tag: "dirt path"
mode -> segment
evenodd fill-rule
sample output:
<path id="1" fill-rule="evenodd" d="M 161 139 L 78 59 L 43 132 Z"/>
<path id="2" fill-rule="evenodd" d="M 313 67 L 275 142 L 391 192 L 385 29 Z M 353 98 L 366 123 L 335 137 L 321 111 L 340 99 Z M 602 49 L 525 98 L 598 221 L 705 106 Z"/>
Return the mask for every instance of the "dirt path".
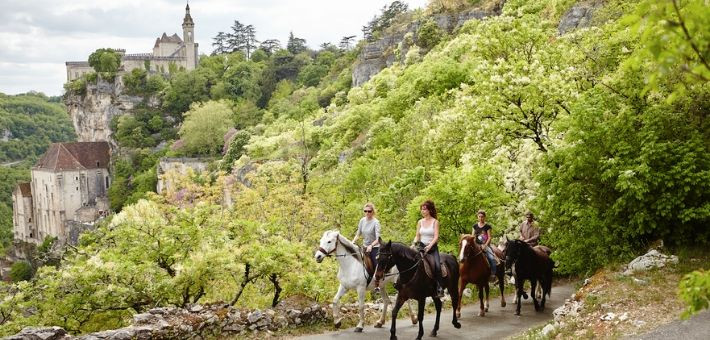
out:
<path id="1" fill-rule="evenodd" d="M 534 311 L 531 299 L 523 300 L 520 317 L 514 315 L 515 307 L 512 303 L 513 295 L 507 295 L 506 300 L 509 304 L 504 308 L 500 308 L 500 300 L 492 297 L 489 311 L 484 318 L 478 316 L 478 302 L 470 304 L 471 298 L 466 298 L 469 304 L 462 309 L 461 329 L 455 329 L 451 323 L 452 311 L 448 309 L 442 311 L 441 324 L 437 339 L 500 339 L 517 334 L 552 319 L 552 311 L 563 304 L 565 300 L 575 291 L 571 283 L 553 287 L 551 298 L 547 300 L 545 311 L 538 313 Z M 323 339 L 362 340 L 389 339 L 389 317 L 385 328 L 377 329 L 368 324 L 362 333 L 354 333 L 354 328 L 317 335 L 310 335 L 294 339 Z M 399 318 L 397 324 L 397 336 L 401 339 L 412 339 L 416 337 L 418 330 L 418 325 L 412 325 L 409 320 Z M 434 323 L 435 314 L 431 313 L 425 316 L 424 325 L 424 338 L 428 338 Z M 400 310 L 400 316 L 404 316 L 407 312 Z"/>
<path id="2" fill-rule="evenodd" d="M 694 316 L 688 320 L 678 320 L 674 321 L 669 324 L 660 327 L 648 333 L 641 335 L 631 337 L 627 337 L 627 339 L 660 340 L 671 339 L 698 340 L 702 339 L 704 340 L 710 338 L 710 311 L 704 311 Z"/>

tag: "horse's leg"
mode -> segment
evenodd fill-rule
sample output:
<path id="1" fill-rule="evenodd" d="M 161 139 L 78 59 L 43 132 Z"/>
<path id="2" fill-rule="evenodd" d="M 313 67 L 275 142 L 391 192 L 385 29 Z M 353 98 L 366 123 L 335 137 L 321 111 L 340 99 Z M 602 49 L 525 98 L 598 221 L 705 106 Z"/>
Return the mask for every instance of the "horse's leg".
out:
<path id="1" fill-rule="evenodd" d="M 340 309 L 338 305 L 341 298 L 346 292 L 347 290 L 341 283 L 337 292 L 333 300 L 333 316 L 335 328 L 340 328 L 342 319 L 340 316 Z"/>
<path id="2" fill-rule="evenodd" d="M 539 286 L 537 290 L 541 290 L 542 295 L 541 299 L 540 310 L 543 311 L 544 311 L 546 300 L 546 291 L 545 287 L 547 287 L 547 277 L 545 280 L 541 281 Z"/>
<path id="3" fill-rule="evenodd" d="M 482 284 L 478 284 L 477 287 L 479 300 L 480 306 L 480 310 L 478 315 L 482 317 L 483 316 L 485 316 L 484 296 L 484 288 Z"/>
<path id="4" fill-rule="evenodd" d="M 417 300 L 418 306 L 418 311 L 417 315 L 419 320 L 422 320 L 424 316 L 425 305 L 426 303 L 426 298 L 421 298 Z M 420 322 L 419 325 L 418 335 L 416 339 L 421 340 L 423 336 L 424 333 L 423 324 L 424 323 Z"/>
<path id="5" fill-rule="evenodd" d="M 383 286 L 380 290 L 380 292 L 381 298 L 383 302 L 383 309 L 382 314 L 379 320 L 375 323 L 374 327 L 377 328 L 382 328 L 382 327 L 386 321 L 386 314 L 388 310 L 389 304 L 390 303 L 388 294 L 385 288 Z"/>
<path id="6" fill-rule="evenodd" d="M 408 298 L 402 295 L 401 292 L 397 294 L 396 302 L 392 310 L 392 316 L 390 334 L 391 332 L 390 340 L 397 340 L 396 331 L 396 323 L 397 317 L 399 310 L 407 299 Z"/>
<path id="7" fill-rule="evenodd" d="M 365 298 L 366 290 L 366 286 L 358 286 L 357 288 L 359 307 L 359 322 L 355 329 L 354 328 L 354 332 L 362 332 L 364 325 L 365 320 L 364 307 Z"/>
<path id="8" fill-rule="evenodd" d="M 463 288 L 457 287 L 459 281 L 454 276 L 448 280 L 449 290 L 452 304 L 452 306 L 456 305 L 459 306 L 458 316 L 455 308 L 453 311 L 453 316 L 452 323 L 456 329 L 461 328 L 461 324 L 457 320 L 460 316 L 460 308 L 462 304 L 462 300 L 463 296 L 462 292 Z M 456 289 L 459 288 L 459 290 Z"/>
<path id="9" fill-rule="evenodd" d="M 498 271 L 498 283 L 500 291 L 501 301 L 501 307 L 505 307 L 506 305 L 505 297 L 504 292 L 505 283 L 504 278 L 505 280 L 505 275 L 503 271 Z"/>
<path id="10" fill-rule="evenodd" d="M 440 318 L 442 307 L 442 303 L 440 299 L 441 298 L 435 297 L 433 300 L 435 305 L 436 311 L 435 324 L 433 329 L 431 333 L 430 334 L 431 337 L 436 337 L 439 328 Z"/>
<path id="11" fill-rule="evenodd" d="M 485 294 L 485 299 L 486 297 L 485 306 L 485 311 L 488 312 L 489 308 L 489 301 L 490 285 L 487 281 L 485 285 L 484 284 Z"/>
<path id="12" fill-rule="evenodd" d="M 461 312 L 463 296 L 463 292 L 467 283 L 468 282 L 465 282 L 463 277 L 459 277 L 458 289 L 458 293 L 459 301 L 455 308 L 454 309 L 456 318 L 460 318 L 461 316 Z M 453 303 L 453 298 L 452 301 L 452 307 L 454 307 Z"/>
<path id="13" fill-rule="evenodd" d="M 537 288 L 538 280 L 534 278 L 533 278 L 530 280 L 531 284 L 531 293 L 535 311 L 540 311 L 540 307 L 537 299 L 536 288 Z"/>
<path id="14" fill-rule="evenodd" d="M 417 316 L 414 312 L 413 308 L 411 305 L 411 300 L 409 300 L 408 299 L 407 304 L 409 311 L 410 318 L 413 325 L 416 325 L 419 320 Z"/>
<path id="15" fill-rule="evenodd" d="M 516 300 L 517 302 L 515 315 L 520 315 L 521 309 L 521 297 L 523 293 L 523 289 L 524 289 L 522 280 L 518 277 L 517 276 L 515 280 L 516 282 Z"/>

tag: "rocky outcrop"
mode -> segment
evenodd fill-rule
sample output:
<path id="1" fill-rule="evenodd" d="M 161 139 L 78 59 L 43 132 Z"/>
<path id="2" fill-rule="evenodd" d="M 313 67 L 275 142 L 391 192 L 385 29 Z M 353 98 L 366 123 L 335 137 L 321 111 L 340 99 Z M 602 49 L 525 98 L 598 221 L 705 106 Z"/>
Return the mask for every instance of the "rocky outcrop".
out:
<path id="1" fill-rule="evenodd" d="M 6 142 L 12 139 L 13 136 L 10 130 L 5 129 L 0 132 L 0 141 Z"/>
<path id="2" fill-rule="evenodd" d="M 558 26 L 558 33 L 561 35 L 572 31 L 578 28 L 590 27 L 594 12 L 604 4 L 599 0 L 594 0 L 592 1 L 583 1 L 574 5 L 574 6 L 563 15 Z"/>
<path id="3" fill-rule="evenodd" d="M 652 249 L 645 254 L 637 258 L 632 261 L 627 265 L 627 270 L 623 273 L 626 275 L 630 275 L 636 272 L 645 271 L 654 268 L 660 268 L 664 267 L 668 264 L 678 264 L 678 257 L 674 255 L 667 255 L 660 253 L 657 249 Z"/>
<path id="4" fill-rule="evenodd" d="M 420 20 L 411 23 L 401 30 L 386 35 L 382 38 L 376 41 L 366 44 L 363 48 L 353 69 L 352 76 L 353 86 L 357 87 L 361 85 L 385 68 L 390 66 L 396 62 L 403 62 L 406 55 L 409 50 L 417 41 L 417 33 L 424 20 Z M 438 14 L 431 17 L 440 29 L 448 33 L 453 32 L 467 21 L 474 19 L 482 19 L 486 17 L 500 14 L 501 6 L 497 6 L 489 10 L 477 8 L 457 13 Z M 395 52 L 399 49 L 399 53 Z"/>
<path id="5" fill-rule="evenodd" d="M 157 189 L 156 193 L 163 193 L 164 191 L 171 190 L 175 184 L 173 181 L 175 179 L 165 175 L 169 172 L 173 172 L 180 175 L 187 175 L 190 170 L 197 174 L 207 170 L 210 159 L 206 158 L 189 158 L 185 157 L 177 158 L 170 158 L 166 157 L 160 159 L 157 166 L 157 174 L 158 178 Z"/>
<path id="6" fill-rule="evenodd" d="M 113 118 L 128 112 L 144 102 L 144 97 L 130 96 L 122 94 L 123 87 L 119 77 L 114 83 L 99 79 L 96 84 L 87 84 L 86 95 L 70 94 L 65 97 L 65 104 L 72 120 L 77 137 L 77 141 L 84 142 L 107 141 L 111 144 L 112 149 L 116 150 L 117 146 L 110 129 L 110 124 Z M 157 107 L 159 103 L 157 97 L 149 97 L 146 104 L 151 107 Z"/>

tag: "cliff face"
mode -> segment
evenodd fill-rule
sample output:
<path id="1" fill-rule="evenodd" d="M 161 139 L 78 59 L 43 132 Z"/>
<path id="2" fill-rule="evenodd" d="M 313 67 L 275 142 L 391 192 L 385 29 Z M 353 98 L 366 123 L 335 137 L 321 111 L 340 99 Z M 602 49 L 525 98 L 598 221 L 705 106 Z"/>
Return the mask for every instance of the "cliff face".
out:
<path id="1" fill-rule="evenodd" d="M 100 80 L 95 84 L 88 84 L 85 95 L 72 94 L 65 97 L 65 104 L 72 120 L 78 141 L 83 142 L 108 141 L 114 151 L 117 147 L 117 143 L 113 138 L 110 123 L 114 117 L 127 113 L 143 102 L 143 98 L 138 96 L 121 95 L 123 87 L 118 77 L 114 83 Z M 159 106 L 158 98 L 152 97 L 147 100 L 147 105 L 153 107 Z"/>
<path id="2" fill-rule="evenodd" d="M 395 62 L 402 62 L 407 54 L 408 50 L 418 41 L 417 33 L 423 21 L 419 20 L 411 23 L 402 29 L 396 32 L 388 34 L 378 40 L 365 45 L 352 72 L 353 86 L 359 86 L 366 82 L 383 69 L 390 66 Z M 458 13 L 453 13 L 437 14 L 431 17 L 440 29 L 448 33 L 452 32 L 469 20 L 474 19 L 482 19 L 486 17 L 500 14 L 501 5 L 487 10 L 477 8 L 471 9 Z M 412 36 L 411 42 L 406 39 L 407 36 Z M 399 48 L 399 53 L 394 52 Z"/>

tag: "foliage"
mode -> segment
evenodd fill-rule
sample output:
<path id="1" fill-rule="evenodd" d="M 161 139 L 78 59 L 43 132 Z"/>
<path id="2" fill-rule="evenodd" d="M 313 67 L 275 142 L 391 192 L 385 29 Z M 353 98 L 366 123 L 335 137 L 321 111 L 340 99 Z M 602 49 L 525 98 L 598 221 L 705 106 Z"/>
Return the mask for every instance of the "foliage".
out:
<path id="1" fill-rule="evenodd" d="M 147 71 L 143 69 L 137 68 L 122 77 L 125 88 L 123 92 L 127 94 L 136 95 L 142 95 L 147 96 L 155 94 L 163 90 L 166 85 L 162 75 L 157 75 L 149 76 Z"/>
<path id="2" fill-rule="evenodd" d="M 247 131 L 241 130 L 236 132 L 223 159 L 222 164 L 222 170 L 231 173 L 234 162 L 240 158 L 245 152 L 245 147 L 248 143 L 251 136 Z"/>
<path id="3" fill-rule="evenodd" d="M 429 18 L 429 19 L 423 22 L 419 28 L 417 32 L 417 45 L 425 49 L 430 49 L 437 45 L 441 39 L 444 32 L 441 30 L 433 19 Z"/>
<path id="4" fill-rule="evenodd" d="M 23 261 L 19 261 L 14 263 L 11 268 L 9 273 L 10 279 L 14 282 L 25 281 L 31 279 L 33 274 L 31 265 L 27 262 Z"/>
<path id="5" fill-rule="evenodd" d="M 203 155 L 205 156 L 216 155 L 222 150 L 223 144 L 223 138 L 229 127 L 233 126 L 232 119 L 233 111 L 227 102 L 223 101 L 214 101 L 203 104 L 198 104 L 192 105 L 190 111 L 186 112 L 184 122 L 180 129 L 179 134 L 185 144 L 185 148 L 188 153 L 195 155 Z"/>
<path id="6" fill-rule="evenodd" d="M 685 275 L 679 285 L 679 297 L 688 305 L 686 310 L 683 312 L 682 317 L 687 318 L 709 307 L 710 301 L 710 272 L 706 270 L 698 270 Z"/>
<path id="7" fill-rule="evenodd" d="M 99 48 L 89 56 L 88 61 L 89 65 L 104 79 L 111 81 L 114 79 L 121 64 L 121 55 L 113 49 L 107 48 Z"/>
<path id="8" fill-rule="evenodd" d="M 380 37 L 384 30 L 392 25 L 397 16 L 408 11 L 408 6 L 405 2 L 399 1 L 393 1 L 393 2 L 383 7 L 379 16 L 376 15 L 370 22 L 362 28 L 363 34 L 367 41 L 373 41 Z"/>

